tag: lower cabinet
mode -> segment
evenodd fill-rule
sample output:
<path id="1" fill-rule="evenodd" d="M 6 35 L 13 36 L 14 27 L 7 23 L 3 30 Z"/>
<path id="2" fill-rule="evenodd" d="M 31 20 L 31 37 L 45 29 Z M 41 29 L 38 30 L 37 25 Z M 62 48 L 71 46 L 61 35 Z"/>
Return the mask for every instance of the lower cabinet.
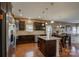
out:
<path id="1" fill-rule="evenodd" d="M 45 57 L 55 57 L 56 55 L 56 40 L 46 40 L 39 38 L 38 37 L 39 41 L 38 39 L 38 45 L 39 49 Z"/>
<path id="2" fill-rule="evenodd" d="M 23 36 L 18 36 L 18 39 L 16 41 L 17 44 L 29 43 L 31 43 L 35 42 L 35 36 L 33 35 L 21 35 Z"/>

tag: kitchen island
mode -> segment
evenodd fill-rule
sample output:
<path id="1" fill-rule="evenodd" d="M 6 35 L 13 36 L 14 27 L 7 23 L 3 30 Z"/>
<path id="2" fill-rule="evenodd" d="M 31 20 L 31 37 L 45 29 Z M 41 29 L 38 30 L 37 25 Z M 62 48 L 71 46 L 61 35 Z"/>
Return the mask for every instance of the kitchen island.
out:
<path id="1" fill-rule="evenodd" d="M 54 37 L 50 37 L 48 40 L 47 36 L 39 36 L 38 39 L 38 46 L 39 50 L 43 53 L 44 56 L 49 57 L 53 57 L 57 56 L 58 58 L 59 54 L 59 42 L 61 39 L 62 38 Z"/>

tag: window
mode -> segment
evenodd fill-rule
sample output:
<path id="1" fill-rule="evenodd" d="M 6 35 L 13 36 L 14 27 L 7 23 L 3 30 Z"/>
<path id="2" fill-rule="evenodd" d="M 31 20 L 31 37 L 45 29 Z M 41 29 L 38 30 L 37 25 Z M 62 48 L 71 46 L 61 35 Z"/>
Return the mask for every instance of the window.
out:
<path id="1" fill-rule="evenodd" d="M 76 34 L 76 29 L 77 31 L 76 26 L 75 26 L 73 27 L 72 28 L 72 33 L 75 34 Z"/>
<path id="2" fill-rule="evenodd" d="M 69 26 L 68 26 L 66 31 L 68 32 L 66 33 L 70 33 L 68 34 L 72 33 L 72 28 Z"/>
<path id="3" fill-rule="evenodd" d="M 79 25 L 77 28 L 77 34 L 79 34 Z"/>

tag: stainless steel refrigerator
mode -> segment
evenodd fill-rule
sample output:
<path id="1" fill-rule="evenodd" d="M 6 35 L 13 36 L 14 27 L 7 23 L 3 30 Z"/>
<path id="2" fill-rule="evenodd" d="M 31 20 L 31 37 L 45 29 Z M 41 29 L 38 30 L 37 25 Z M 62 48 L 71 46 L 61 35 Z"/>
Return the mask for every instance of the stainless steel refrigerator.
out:
<path id="1" fill-rule="evenodd" d="M 7 32 L 6 39 L 6 51 L 7 53 L 6 52 L 7 57 L 12 57 L 16 56 L 16 28 L 15 21 L 11 13 L 9 11 L 6 15 L 6 34 Z"/>

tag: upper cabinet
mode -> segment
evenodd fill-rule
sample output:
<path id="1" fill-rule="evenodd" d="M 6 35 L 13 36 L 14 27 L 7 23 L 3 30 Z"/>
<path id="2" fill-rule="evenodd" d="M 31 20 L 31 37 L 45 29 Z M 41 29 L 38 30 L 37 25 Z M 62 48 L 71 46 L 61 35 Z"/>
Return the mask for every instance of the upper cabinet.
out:
<path id="1" fill-rule="evenodd" d="M 25 21 L 19 21 L 19 30 L 25 30 Z"/>
<path id="2" fill-rule="evenodd" d="M 38 22 L 34 22 L 34 30 L 45 30 L 45 23 Z"/>

